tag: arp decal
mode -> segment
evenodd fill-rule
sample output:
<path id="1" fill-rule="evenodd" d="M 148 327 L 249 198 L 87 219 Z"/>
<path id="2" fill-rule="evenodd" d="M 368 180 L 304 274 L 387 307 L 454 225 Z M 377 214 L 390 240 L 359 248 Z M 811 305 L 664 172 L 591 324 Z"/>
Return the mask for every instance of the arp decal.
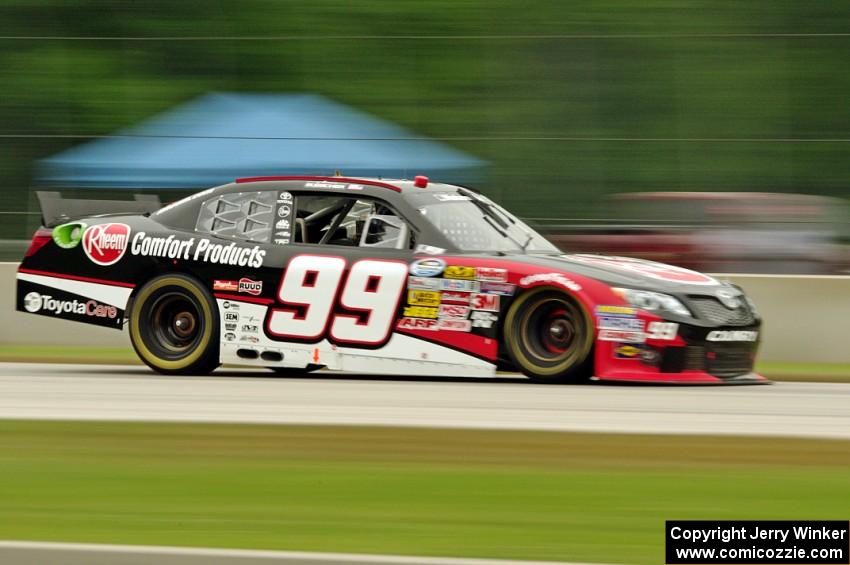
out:
<path id="1" fill-rule="evenodd" d="M 128 247 L 131 230 L 128 225 L 121 223 L 108 223 L 91 226 L 85 229 L 82 238 L 82 246 L 87 257 L 97 265 L 106 266 L 116 263 L 123 257 Z"/>
<path id="2" fill-rule="evenodd" d="M 421 330 L 430 331 L 437 331 L 437 319 L 429 319 L 405 317 L 400 319 L 397 325 L 399 329 Z"/>

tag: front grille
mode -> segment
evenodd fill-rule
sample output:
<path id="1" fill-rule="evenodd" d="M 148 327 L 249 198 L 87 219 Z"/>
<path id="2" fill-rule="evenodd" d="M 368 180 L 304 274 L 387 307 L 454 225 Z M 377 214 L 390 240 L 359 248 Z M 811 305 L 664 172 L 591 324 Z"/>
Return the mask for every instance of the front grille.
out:
<path id="1" fill-rule="evenodd" d="M 703 296 L 697 297 L 689 297 L 689 303 L 695 310 L 698 317 L 711 323 L 721 325 L 740 326 L 749 325 L 755 322 L 755 317 L 744 302 L 738 308 L 730 309 L 725 306 L 717 299 L 713 297 Z"/>
<path id="2" fill-rule="evenodd" d="M 723 345 L 718 344 L 707 347 L 705 359 L 707 372 L 718 377 L 732 377 L 752 372 L 754 359 L 752 346 L 748 344 L 729 344 Z"/>
<path id="3" fill-rule="evenodd" d="M 728 378 L 750 373 L 753 368 L 753 346 L 749 344 L 709 344 L 705 345 L 691 345 L 684 347 L 668 347 L 664 352 L 660 367 L 661 372 L 680 372 L 684 370 L 696 370 L 705 371 L 714 376 L 721 378 Z"/>

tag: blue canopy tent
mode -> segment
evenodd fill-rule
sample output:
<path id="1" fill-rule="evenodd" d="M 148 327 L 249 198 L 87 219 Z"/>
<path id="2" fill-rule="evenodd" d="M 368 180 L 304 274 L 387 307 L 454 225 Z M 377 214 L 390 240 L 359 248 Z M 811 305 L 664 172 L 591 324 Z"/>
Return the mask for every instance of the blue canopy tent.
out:
<path id="1" fill-rule="evenodd" d="M 348 176 L 408 178 L 420 173 L 445 182 L 472 183 L 482 180 L 486 163 L 461 151 L 417 135 L 401 127 L 314 94 L 245 94 L 211 93 L 152 118 L 113 137 L 98 139 L 69 149 L 39 162 L 36 173 L 37 184 L 43 187 L 130 189 L 187 189 L 220 185 L 245 176 L 304 174 L 332 174 L 337 170 Z"/>

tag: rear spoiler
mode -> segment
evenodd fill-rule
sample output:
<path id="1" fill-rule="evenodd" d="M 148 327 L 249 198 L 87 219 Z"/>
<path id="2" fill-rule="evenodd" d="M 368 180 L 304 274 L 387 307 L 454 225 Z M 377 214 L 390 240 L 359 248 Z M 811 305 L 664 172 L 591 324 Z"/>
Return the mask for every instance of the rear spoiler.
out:
<path id="1" fill-rule="evenodd" d="M 134 194 L 134 200 L 64 199 L 60 192 L 48 191 L 35 191 L 42 211 L 42 222 L 45 227 L 51 227 L 77 219 L 89 216 L 105 214 L 137 214 L 150 213 L 160 209 L 162 205 L 157 195 L 141 194 Z"/>

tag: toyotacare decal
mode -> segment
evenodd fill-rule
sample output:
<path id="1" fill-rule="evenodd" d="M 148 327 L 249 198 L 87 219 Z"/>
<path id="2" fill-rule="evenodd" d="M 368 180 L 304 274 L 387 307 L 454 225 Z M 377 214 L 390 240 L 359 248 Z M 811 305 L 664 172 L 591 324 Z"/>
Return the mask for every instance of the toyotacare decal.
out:
<path id="1" fill-rule="evenodd" d="M 82 238 L 82 243 L 85 254 L 94 263 L 103 266 L 109 266 L 119 261 L 127 250 L 131 229 L 128 225 L 121 223 L 108 223 L 91 226 L 85 229 Z"/>
<path id="2" fill-rule="evenodd" d="M 24 298 L 24 306 L 27 311 L 33 313 L 42 312 L 46 311 L 54 315 L 58 316 L 64 313 L 69 313 L 94 317 L 115 319 L 118 315 L 118 309 L 114 306 L 102 304 L 94 300 L 76 300 L 78 299 L 66 300 L 56 299 L 50 295 L 45 295 L 34 291 L 28 293 Z"/>

